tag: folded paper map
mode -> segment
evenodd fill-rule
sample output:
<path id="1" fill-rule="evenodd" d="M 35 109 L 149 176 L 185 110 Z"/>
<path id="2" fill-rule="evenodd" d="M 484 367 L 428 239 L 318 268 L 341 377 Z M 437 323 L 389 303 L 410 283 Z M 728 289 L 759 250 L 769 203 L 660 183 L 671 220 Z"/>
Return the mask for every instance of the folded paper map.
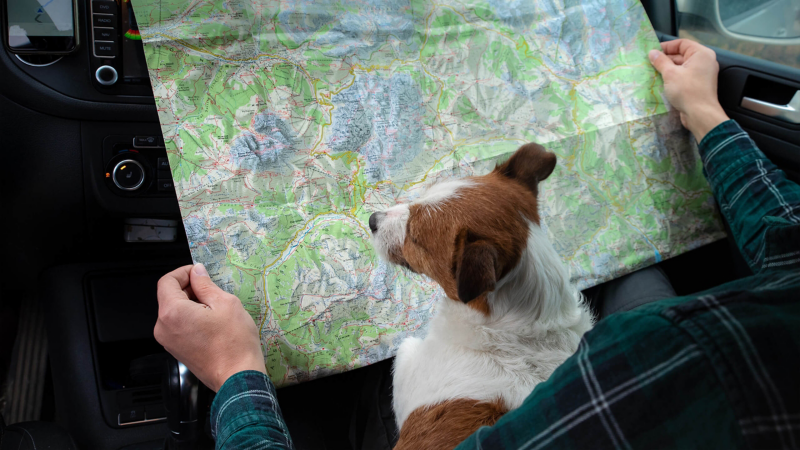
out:
<path id="1" fill-rule="evenodd" d="M 279 387 L 363 366 L 392 356 L 404 337 L 422 334 L 443 293 L 433 281 L 379 261 L 369 242 L 368 215 L 419 195 L 429 185 L 448 178 L 484 174 L 524 143 L 537 142 L 558 155 L 559 165 L 540 190 L 543 224 L 579 288 L 590 287 L 721 238 L 724 233 L 694 145 L 663 97 L 663 83 L 646 58 L 659 42 L 638 0 L 480 0 L 273 1 L 269 0 L 133 0 L 183 220 L 194 260 L 205 264 L 217 285 L 238 296 L 259 325 L 268 374 Z"/>

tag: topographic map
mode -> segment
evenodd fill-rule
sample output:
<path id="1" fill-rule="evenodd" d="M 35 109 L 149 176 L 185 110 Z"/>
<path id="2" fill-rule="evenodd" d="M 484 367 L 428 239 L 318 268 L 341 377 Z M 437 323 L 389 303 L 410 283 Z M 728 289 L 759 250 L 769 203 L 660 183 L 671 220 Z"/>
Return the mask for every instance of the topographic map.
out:
<path id="1" fill-rule="evenodd" d="M 579 288 L 586 288 L 721 238 L 724 234 L 695 148 L 663 97 L 663 84 L 645 54 L 659 43 L 640 3 L 635 0 L 433 0 L 308 1 L 236 0 L 133 0 L 183 219 L 194 261 L 204 263 L 217 284 L 238 296 L 259 325 L 268 373 L 279 387 L 359 367 L 392 356 L 403 338 L 422 333 L 442 293 L 434 282 L 380 262 L 369 242 L 368 218 L 371 213 L 414 198 L 428 185 L 447 178 L 486 173 L 521 145 L 534 140 L 559 155 L 559 164 L 540 192 L 543 223 Z"/>

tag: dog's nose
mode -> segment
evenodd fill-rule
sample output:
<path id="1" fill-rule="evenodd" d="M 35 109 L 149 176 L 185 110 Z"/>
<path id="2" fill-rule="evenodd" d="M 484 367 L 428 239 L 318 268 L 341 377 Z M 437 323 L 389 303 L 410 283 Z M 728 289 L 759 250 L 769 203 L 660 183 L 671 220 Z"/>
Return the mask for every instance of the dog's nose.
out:
<path id="1" fill-rule="evenodd" d="M 374 234 L 377 232 L 378 228 L 378 214 L 380 213 L 373 213 L 369 218 L 369 226 L 372 233 Z"/>

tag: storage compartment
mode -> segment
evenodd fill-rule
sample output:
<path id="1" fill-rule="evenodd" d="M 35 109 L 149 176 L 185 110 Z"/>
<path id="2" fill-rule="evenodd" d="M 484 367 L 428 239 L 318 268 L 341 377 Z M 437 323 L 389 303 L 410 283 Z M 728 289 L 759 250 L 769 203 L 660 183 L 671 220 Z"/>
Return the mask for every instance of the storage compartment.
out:
<path id="1" fill-rule="evenodd" d="M 53 378 L 57 420 L 73 437 L 81 448 L 104 449 L 117 449 L 126 445 L 164 439 L 169 431 L 166 425 L 162 387 L 162 379 L 166 373 L 165 360 L 167 354 L 152 336 L 158 310 L 156 287 L 159 278 L 175 268 L 192 262 L 187 259 L 139 260 L 122 263 L 94 263 L 55 267 L 45 272 L 39 282 L 39 296 L 45 319 Z"/>
<path id="2" fill-rule="evenodd" d="M 158 307 L 156 288 L 159 278 L 164 274 L 164 270 L 142 271 L 123 270 L 106 272 L 88 276 L 86 282 L 90 310 L 93 320 L 95 368 L 99 385 L 101 405 L 104 418 L 110 427 L 123 427 L 165 420 L 162 386 L 167 353 L 153 338 L 153 329 L 157 319 Z"/>

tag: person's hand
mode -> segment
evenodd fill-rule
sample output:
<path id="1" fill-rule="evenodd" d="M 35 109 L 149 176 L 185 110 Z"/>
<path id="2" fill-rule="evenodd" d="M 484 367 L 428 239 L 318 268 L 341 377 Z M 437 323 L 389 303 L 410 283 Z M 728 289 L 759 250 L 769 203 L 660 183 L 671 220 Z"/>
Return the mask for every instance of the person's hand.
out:
<path id="1" fill-rule="evenodd" d="M 728 119 L 717 98 L 717 79 L 719 68 L 714 50 L 685 38 L 661 43 L 663 51 L 651 50 L 649 54 L 650 61 L 662 76 L 665 87 L 665 94 L 669 102 L 680 111 L 682 124 L 692 132 L 699 143 L 711 129 Z"/>
<path id="2" fill-rule="evenodd" d="M 158 297 L 159 307 L 158 318 L 154 331 L 155 338 L 171 354 L 180 361 L 207 386 L 216 392 L 229 377 L 240 371 L 253 370 L 266 373 L 257 327 L 250 315 L 246 312 L 238 298 L 225 292 L 212 282 L 202 264 L 182 267 L 163 276 L 158 283 Z"/>

